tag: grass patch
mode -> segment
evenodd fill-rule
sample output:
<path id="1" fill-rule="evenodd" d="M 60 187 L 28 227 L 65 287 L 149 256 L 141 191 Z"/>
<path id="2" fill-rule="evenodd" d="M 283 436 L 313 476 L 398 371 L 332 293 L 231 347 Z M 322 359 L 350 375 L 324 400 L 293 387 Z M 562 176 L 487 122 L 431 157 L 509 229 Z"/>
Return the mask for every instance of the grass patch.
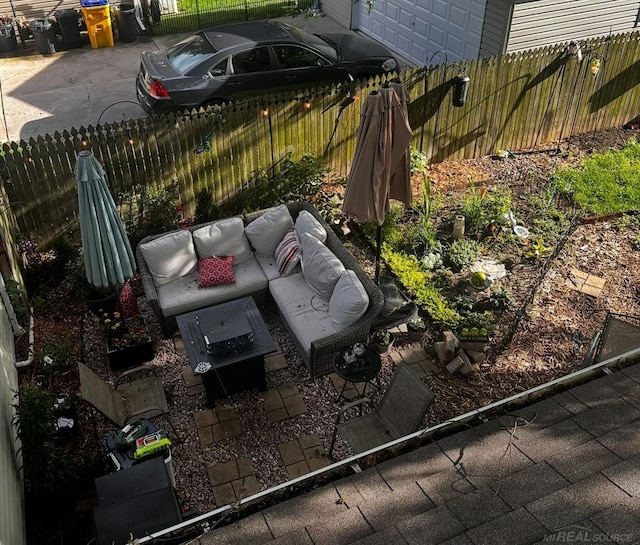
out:
<path id="1" fill-rule="evenodd" d="M 611 150 L 601 154 L 596 154 L 584 162 L 581 169 L 560 169 L 554 177 L 554 182 L 559 189 L 570 197 L 585 213 L 593 215 L 601 215 L 619 212 L 640 210 L 640 144 L 634 139 L 629 139 L 621 150 Z"/>

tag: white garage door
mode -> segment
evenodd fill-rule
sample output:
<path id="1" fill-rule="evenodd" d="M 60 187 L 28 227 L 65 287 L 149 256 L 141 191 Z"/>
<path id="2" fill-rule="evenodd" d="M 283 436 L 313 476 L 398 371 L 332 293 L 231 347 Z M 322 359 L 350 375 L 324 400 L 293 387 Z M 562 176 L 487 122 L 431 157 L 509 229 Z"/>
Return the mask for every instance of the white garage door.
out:
<path id="1" fill-rule="evenodd" d="M 353 5 L 353 27 L 358 29 L 419 65 L 425 65 L 436 51 L 441 49 L 446 50 L 449 62 L 477 58 L 479 51 L 486 0 L 357 0 Z M 445 60 L 439 54 L 431 63 L 440 64 Z"/>

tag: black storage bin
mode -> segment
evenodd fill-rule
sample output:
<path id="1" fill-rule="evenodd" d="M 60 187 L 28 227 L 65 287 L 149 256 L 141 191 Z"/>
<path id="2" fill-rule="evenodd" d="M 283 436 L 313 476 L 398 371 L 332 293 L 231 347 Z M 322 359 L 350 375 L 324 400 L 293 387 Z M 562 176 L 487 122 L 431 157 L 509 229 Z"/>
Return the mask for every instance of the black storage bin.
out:
<path id="1" fill-rule="evenodd" d="M 78 11 L 72 9 L 55 10 L 55 16 L 58 22 L 65 48 L 68 49 L 78 48 L 82 47 L 82 42 L 80 34 Z"/>
<path id="2" fill-rule="evenodd" d="M 3 53 L 15 51 L 17 48 L 17 42 L 15 33 L 15 29 L 12 23 L 7 23 L 0 26 L 0 53 Z"/>
<path id="3" fill-rule="evenodd" d="M 35 19 L 28 25 L 34 37 L 38 52 L 42 54 L 50 54 L 56 52 L 56 31 L 54 25 L 49 21 L 45 19 Z"/>
<path id="4" fill-rule="evenodd" d="M 134 5 L 123 3 L 115 10 L 115 15 L 118 31 L 120 41 L 127 43 L 135 42 L 137 39 L 137 25 Z"/>

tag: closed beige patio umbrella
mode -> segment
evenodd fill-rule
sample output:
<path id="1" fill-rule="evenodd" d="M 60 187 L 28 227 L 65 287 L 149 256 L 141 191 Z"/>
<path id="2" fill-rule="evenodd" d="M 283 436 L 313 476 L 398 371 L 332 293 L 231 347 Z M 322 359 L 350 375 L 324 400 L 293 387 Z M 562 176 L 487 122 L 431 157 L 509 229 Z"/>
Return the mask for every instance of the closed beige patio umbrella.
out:
<path id="1" fill-rule="evenodd" d="M 376 265 L 375 282 L 379 283 L 380 265 L 381 226 L 384 222 L 390 198 L 402 200 L 407 206 L 411 206 L 411 190 L 409 160 L 409 146 L 412 136 L 412 131 L 408 122 L 406 90 L 401 83 L 394 83 L 368 95 L 362 110 L 360 124 L 357 131 L 357 145 L 345 193 L 343 205 L 343 213 L 360 221 L 376 221 L 378 226 L 376 245 Z"/>

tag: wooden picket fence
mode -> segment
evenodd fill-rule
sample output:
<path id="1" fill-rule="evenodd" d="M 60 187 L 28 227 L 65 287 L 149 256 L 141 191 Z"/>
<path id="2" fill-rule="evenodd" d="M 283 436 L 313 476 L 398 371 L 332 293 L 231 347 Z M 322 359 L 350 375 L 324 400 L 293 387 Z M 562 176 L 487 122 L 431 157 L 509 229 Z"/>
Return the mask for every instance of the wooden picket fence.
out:
<path id="1" fill-rule="evenodd" d="M 361 107 L 367 95 L 385 82 L 378 78 L 365 82 L 319 89 L 300 94 L 273 97 L 232 105 L 223 110 L 149 118 L 71 130 L 23 141 L 4 144 L 0 147 L 0 175 L 21 231 L 43 245 L 60 233 L 77 233 L 77 190 L 72 170 L 79 150 L 92 149 L 107 171 L 107 180 L 115 197 L 136 187 L 149 184 L 156 187 L 177 181 L 186 214 L 194 213 L 196 193 L 208 190 L 219 204 L 251 187 L 257 171 L 268 171 L 289 153 L 295 159 L 308 152 L 323 158 L 334 171 L 346 176 L 354 153 Z M 431 162 L 477 157 L 494 153 L 499 149 L 515 151 L 558 142 L 568 136 L 620 126 L 634 119 L 640 108 L 640 49 L 639 32 L 582 42 L 583 62 L 577 63 L 566 44 L 453 65 L 443 65 L 408 70 L 399 74 L 409 93 L 409 119 L 414 132 L 413 146 L 424 152 Z M 452 79 L 461 71 L 471 77 L 465 106 L 452 106 Z M 600 59 L 600 69 L 594 77 L 591 70 L 593 60 Z"/>

